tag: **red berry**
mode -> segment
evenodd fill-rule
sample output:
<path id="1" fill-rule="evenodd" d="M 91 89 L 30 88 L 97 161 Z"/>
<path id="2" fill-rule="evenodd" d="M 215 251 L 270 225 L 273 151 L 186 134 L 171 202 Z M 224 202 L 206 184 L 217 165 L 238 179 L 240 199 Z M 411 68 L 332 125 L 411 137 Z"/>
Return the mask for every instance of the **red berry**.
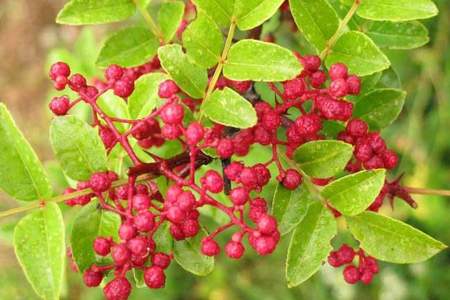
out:
<path id="1" fill-rule="evenodd" d="M 114 261 L 117 265 L 123 265 L 128 262 L 131 257 L 131 254 L 129 250 L 125 245 L 126 244 L 119 244 L 114 246 L 113 246 L 111 250 L 111 256 Z"/>
<path id="2" fill-rule="evenodd" d="M 295 78 L 295 79 L 288 81 L 287 81 L 283 84 L 284 90 L 283 97 L 284 99 L 293 100 L 302 96 L 304 93 L 306 89 L 306 85 L 303 79 L 301 78 Z"/>
<path id="3" fill-rule="evenodd" d="M 109 254 L 111 250 L 111 239 L 109 239 L 101 237 L 97 237 L 94 241 L 93 246 L 94 250 L 97 254 L 101 256 L 105 256 Z"/>
<path id="4" fill-rule="evenodd" d="M 147 268 L 144 273 L 144 280 L 147 286 L 152 289 L 158 289 L 164 287 L 166 278 L 164 272 L 164 271 L 161 267 L 157 266 L 153 266 L 148 268 Z"/>
<path id="5" fill-rule="evenodd" d="M 167 124 L 163 126 L 162 131 L 161 133 L 163 138 L 170 140 L 174 140 L 178 138 L 182 133 L 178 125 L 175 125 Z"/>
<path id="6" fill-rule="evenodd" d="M 371 271 L 370 272 L 374 273 L 378 273 L 379 271 L 379 267 L 376 259 L 372 257 L 368 256 L 370 257 L 365 257 L 364 262 L 364 267 Z"/>
<path id="7" fill-rule="evenodd" d="M 126 98 L 130 96 L 133 93 L 134 89 L 134 84 L 132 81 L 128 80 L 121 79 L 121 80 L 116 81 L 114 85 L 114 91 L 115 95 L 120 96 L 118 97 Z"/>
<path id="8" fill-rule="evenodd" d="M 256 238 L 255 238 L 253 242 L 251 243 L 253 247 L 258 254 L 263 256 L 266 255 L 270 254 L 275 250 L 277 245 L 277 241 L 271 236 L 261 236 Z"/>
<path id="9" fill-rule="evenodd" d="M 336 268 L 337 267 L 339 267 L 343 265 L 343 263 L 340 259 L 336 252 L 335 251 L 331 251 L 329 255 L 327 260 L 330 265 Z"/>
<path id="10" fill-rule="evenodd" d="M 267 167 L 263 164 L 258 164 L 252 167 L 257 177 L 257 185 L 260 187 L 262 187 L 269 183 L 271 176 L 270 172 Z"/>
<path id="11" fill-rule="evenodd" d="M 159 87 L 159 91 L 158 93 L 160 98 L 170 98 L 179 92 L 179 88 L 174 81 L 170 80 L 165 80 L 167 81 L 162 82 Z"/>
<path id="12" fill-rule="evenodd" d="M 207 190 L 213 193 L 218 193 L 222 191 L 224 186 L 224 182 L 222 178 L 219 173 L 213 170 L 208 170 L 205 174 L 200 180 L 202 184 L 203 187 Z"/>
<path id="13" fill-rule="evenodd" d="M 64 96 L 60 97 L 54 97 L 49 104 L 50 109 L 55 115 L 60 116 L 66 115 L 70 108 L 70 101 L 68 97 Z"/>
<path id="14" fill-rule="evenodd" d="M 157 266 L 163 269 L 166 269 L 170 264 L 171 260 L 170 256 L 164 253 L 155 253 L 153 257 L 152 258 L 152 264 L 155 266 Z"/>
<path id="15" fill-rule="evenodd" d="M 310 55 L 308 56 L 304 56 L 301 60 L 302 64 L 303 63 L 305 70 L 310 71 L 308 72 L 313 72 L 317 71 L 320 68 L 321 62 L 320 56 Z"/>
<path id="16" fill-rule="evenodd" d="M 124 72 L 123 68 L 117 65 L 113 64 L 114 65 L 110 65 L 105 71 L 105 78 L 109 81 L 116 81 L 120 79 L 123 76 Z"/>
<path id="17" fill-rule="evenodd" d="M 340 79 L 346 79 L 348 75 L 348 69 L 346 65 L 341 63 L 337 63 L 330 66 L 329 72 L 330 78 L 334 81 Z"/>
<path id="18" fill-rule="evenodd" d="M 355 256 L 355 253 L 353 249 L 349 246 L 345 244 L 341 246 L 336 253 L 339 259 L 343 264 L 347 264 L 352 262 Z"/>
<path id="19" fill-rule="evenodd" d="M 365 284 L 370 284 L 372 281 L 374 276 L 373 273 L 368 270 L 363 270 L 361 276 L 360 280 Z"/>
<path id="20" fill-rule="evenodd" d="M 112 148 L 115 144 L 117 140 L 116 136 L 115 135 L 111 129 L 108 127 L 99 125 L 99 135 L 106 149 L 108 149 Z"/>
<path id="21" fill-rule="evenodd" d="M 351 265 L 350 265 L 346 267 L 343 272 L 344 279 L 347 283 L 352 284 L 354 284 L 360 280 L 361 276 L 360 272 L 359 271 L 355 266 Z"/>
<path id="22" fill-rule="evenodd" d="M 89 181 L 89 184 L 92 190 L 97 193 L 102 193 L 108 190 L 111 186 L 111 181 L 108 176 L 107 173 L 94 173 L 91 177 Z"/>
<path id="23" fill-rule="evenodd" d="M 384 167 L 387 169 L 393 169 L 397 166 L 398 162 L 398 158 L 397 154 L 394 151 L 388 150 L 384 152 L 382 156 L 383 156 Z"/>
<path id="24" fill-rule="evenodd" d="M 281 118 L 279 114 L 274 111 L 269 111 L 263 115 L 261 122 L 262 126 L 269 131 L 273 131 L 277 129 L 280 126 L 281 122 Z"/>
<path id="25" fill-rule="evenodd" d="M 351 119 L 347 124 L 346 129 L 347 133 L 354 137 L 361 137 L 367 134 L 368 132 L 368 127 L 367 123 L 362 120 L 358 119 Z"/>
<path id="26" fill-rule="evenodd" d="M 127 300 L 130 294 L 132 289 L 131 285 L 127 279 L 123 277 L 118 277 L 109 282 L 103 289 L 104 294 L 106 299 L 109 300 Z"/>
<path id="27" fill-rule="evenodd" d="M 297 188 L 302 182 L 302 177 L 299 172 L 293 169 L 288 169 L 282 181 L 283 186 L 288 189 L 291 190 L 293 190 Z"/>
<path id="28" fill-rule="evenodd" d="M 273 233 L 277 228 L 277 222 L 275 218 L 266 214 L 259 219 L 257 223 L 259 232 L 263 233 L 261 234 L 269 235 Z"/>
<path id="29" fill-rule="evenodd" d="M 181 227 L 175 224 L 171 224 L 170 227 L 170 232 L 173 238 L 178 241 L 181 240 L 185 239 L 185 237 L 183 231 Z"/>
<path id="30" fill-rule="evenodd" d="M 357 95 L 360 93 L 361 89 L 361 81 L 357 76 L 353 75 L 347 78 L 347 82 L 348 90 L 349 94 L 353 95 Z"/>
<path id="31" fill-rule="evenodd" d="M 137 210 L 145 210 L 149 208 L 151 203 L 151 201 L 150 197 L 144 194 L 137 194 L 133 196 L 132 201 L 133 208 Z"/>
<path id="32" fill-rule="evenodd" d="M 360 142 L 362 143 L 357 143 L 354 152 L 355 156 L 358 160 L 363 162 L 367 161 L 372 158 L 374 154 L 372 148 L 369 144 L 365 142 Z"/>
<path id="33" fill-rule="evenodd" d="M 233 155 L 234 151 L 234 148 L 232 140 L 228 138 L 224 138 L 220 139 L 216 149 L 217 150 L 217 154 L 223 159 L 229 158 Z"/>
<path id="34" fill-rule="evenodd" d="M 196 200 L 194 195 L 189 191 L 182 191 L 177 197 L 177 205 L 181 210 L 185 211 L 189 211 L 193 209 L 196 203 Z"/>
<path id="35" fill-rule="evenodd" d="M 247 189 L 243 187 L 236 187 L 230 191 L 230 198 L 233 204 L 239 206 L 239 205 L 243 205 L 248 201 L 249 197 L 249 193 Z"/>
<path id="36" fill-rule="evenodd" d="M 135 227 L 132 225 L 128 223 L 124 223 L 120 226 L 119 231 L 119 235 L 122 240 L 127 240 L 131 239 L 136 236 L 137 232 Z"/>
<path id="37" fill-rule="evenodd" d="M 163 108 L 160 115 L 162 120 L 167 124 L 173 124 L 171 125 L 181 124 L 182 121 L 184 116 L 184 109 L 182 105 L 173 103 L 175 104 L 173 104 L 167 105 L 167 106 Z"/>
<path id="38" fill-rule="evenodd" d="M 193 237 L 197 235 L 200 229 L 200 226 L 197 220 L 191 219 L 189 219 L 184 221 L 181 228 L 185 237 Z"/>
<path id="39" fill-rule="evenodd" d="M 311 85 L 315 88 L 317 89 L 321 87 L 325 82 L 327 78 L 325 72 L 321 71 L 316 71 L 318 72 L 314 72 L 311 76 Z"/>
<path id="40" fill-rule="evenodd" d="M 190 124 L 186 130 L 186 139 L 188 144 L 191 145 L 195 145 L 197 144 L 203 139 L 204 135 L 204 130 L 203 126 L 199 123 L 198 122 L 194 122 Z"/>
<path id="41" fill-rule="evenodd" d="M 376 155 L 367 161 L 363 163 L 364 167 L 369 170 L 373 169 L 384 168 L 384 164 L 383 160 L 380 156 Z"/>
<path id="42" fill-rule="evenodd" d="M 147 232 L 151 231 L 154 227 L 154 215 L 150 212 L 146 211 L 142 211 L 133 218 L 133 222 L 137 230 L 141 232 Z"/>
<path id="43" fill-rule="evenodd" d="M 206 238 L 202 240 L 201 249 L 201 251 L 204 255 L 209 256 L 217 256 L 220 252 L 220 247 L 216 241 L 210 238 Z"/>
<path id="44" fill-rule="evenodd" d="M 184 220 L 185 216 L 184 212 L 178 207 L 174 206 L 172 207 L 170 207 L 167 212 L 167 217 L 171 222 L 176 223 L 180 223 Z"/>
<path id="45" fill-rule="evenodd" d="M 79 91 L 83 88 L 85 88 L 87 85 L 85 77 L 80 74 L 74 74 L 70 79 L 68 83 L 70 88 L 74 91 L 78 92 Z"/>
<path id="46" fill-rule="evenodd" d="M 143 236 L 138 236 L 136 237 L 131 239 L 127 242 L 127 246 L 133 255 L 140 256 L 145 256 L 147 252 L 148 247 L 148 243 L 147 239 Z"/>
<path id="47" fill-rule="evenodd" d="M 295 124 L 297 128 L 297 132 L 302 135 L 312 135 L 317 133 L 322 127 L 322 125 L 321 120 L 319 116 L 315 114 L 310 114 L 308 115 L 303 115 L 299 117 L 295 120 Z"/>
<path id="48" fill-rule="evenodd" d="M 383 139 L 379 133 L 373 132 L 374 133 L 370 133 L 367 138 L 367 141 L 370 145 L 375 153 L 380 154 L 382 154 L 386 151 L 387 147 L 384 140 Z"/>
<path id="49" fill-rule="evenodd" d="M 238 181 L 240 177 L 240 174 L 244 168 L 243 164 L 237 162 L 233 162 L 225 168 L 224 172 L 228 179 L 232 180 L 233 181 Z"/>
<path id="50" fill-rule="evenodd" d="M 329 89 L 329 91 L 330 95 L 331 95 L 338 98 L 346 96 L 348 93 L 348 88 L 347 83 L 345 79 L 339 78 L 341 79 L 337 79 L 331 82 Z"/>
<path id="51" fill-rule="evenodd" d="M 249 188 L 253 188 L 257 186 L 257 177 L 255 171 L 251 168 L 244 168 L 241 173 L 240 176 L 240 181 L 245 187 Z"/>
<path id="52" fill-rule="evenodd" d="M 173 185 L 169 187 L 167 191 L 166 196 L 168 202 L 174 203 L 176 202 L 178 197 L 183 191 L 180 186 L 177 185 Z"/>
<path id="53" fill-rule="evenodd" d="M 92 271 L 91 269 L 87 269 L 84 273 L 83 276 L 83 280 L 86 286 L 89 287 L 95 287 L 99 286 L 103 278 L 103 274 L 99 272 Z"/>
<path id="54" fill-rule="evenodd" d="M 241 242 L 230 241 L 226 244 L 225 248 L 225 252 L 227 256 L 233 259 L 238 259 L 242 257 L 244 253 L 245 249 Z"/>
<path id="55" fill-rule="evenodd" d="M 52 80 L 54 80 L 59 76 L 61 76 L 67 78 L 70 74 L 70 68 L 66 63 L 62 62 L 57 62 L 52 65 L 50 69 L 49 75 Z"/>
<path id="56" fill-rule="evenodd" d="M 237 92 L 241 94 L 243 94 L 247 92 L 251 87 L 252 83 L 251 81 L 235 81 L 228 79 L 224 79 L 226 80 L 226 84 Z"/>

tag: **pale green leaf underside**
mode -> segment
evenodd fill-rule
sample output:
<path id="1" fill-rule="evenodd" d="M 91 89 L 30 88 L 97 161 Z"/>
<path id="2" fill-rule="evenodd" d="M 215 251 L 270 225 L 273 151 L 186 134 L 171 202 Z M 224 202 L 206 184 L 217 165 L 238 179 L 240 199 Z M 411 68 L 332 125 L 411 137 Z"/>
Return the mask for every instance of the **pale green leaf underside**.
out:
<path id="1" fill-rule="evenodd" d="M 362 17 L 367 19 L 378 20 L 404 21 L 429 18 L 438 14 L 438 10 L 435 4 L 430 0 L 372 0 L 368 1 L 361 1 L 361 4 L 357 11 L 357 14 Z"/>
<path id="2" fill-rule="evenodd" d="M 201 246 L 200 242 L 204 235 L 200 233 L 195 237 L 181 241 L 174 241 L 174 257 L 178 264 L 184 269 L 198 276 L 205 276 L 212 272 L 214 268 L 214 258 L 203 255 L 200 251 Z"/>
<path id="3" fill-rule="evenodd" d="M 49 300 L 55 300 L 60 299 L 61 288 L 63 279 L 65 258 L 64 224 L 61 212 L 57 204 L 48 202 L 44 208 L 41 208 L 24 217 L 16 226 L 14 233 L 14 246 L 16 255 L 23 269 L 28 280 L 37 294 L 44 299 Z"/>
<path id="4" fill-rule="evenodd" d="M 421 23 L 417 21 L 403 22 L 394 22 L 382 21 L 380 22 L 374 22 L 370 24 L 366 32 L 367 35 L 380 47 L 395 49 L 411 49 L 421 47 L 429 42 L 428 29 Z"/>
<path id="5" fill-rule="evenodd" d="M 16 199 L 29 201 L 39 199 L 44 200 L 52 195 L 52 188 L 49 181 L 42 164 L 31 146 L 17 127 L 12 117 L 4 104 L 0 102 L 0 188 L 8 194 Z"/>
<path id="6" fill-rule="evenodd" d="M 97 99 L 97 103 L 100 108 L 107 115 L 111 117 L 119 118 L 124 119 L 129 119 L 128 107 L 125 101 L 120 97 L 116 96 L 112 90 L 109 90 Z M 116 128 L 122 133 L 126 131 L 129 127 L 129 124 L 119 123 L 121 122 L 114 122 Z"/>
<path id="7" fill-rule="evenodd" d="M 379 194 L 384 184 L 386 171 L 383 169 L 378 170 L 368 171 L 363 171 L 340 178 L 327 185 L 321 192 L 322 196 L 329 201 L 331 205 L 344 215 L 356 215 L 366 210 Z"/>
<path id="8" fill-rule="evenodd" d="M 359 240 L 362 248 L 370 255 L 384 261 L 395 263 L 416 263 L 425 261 L 447 247 L 446 245 L 411 226 L 398 220 L 372 212 L 365 212 L 357 216 L 351 217 L 346 217 L 347 222 L 350 230 L 357 240 Z"/>

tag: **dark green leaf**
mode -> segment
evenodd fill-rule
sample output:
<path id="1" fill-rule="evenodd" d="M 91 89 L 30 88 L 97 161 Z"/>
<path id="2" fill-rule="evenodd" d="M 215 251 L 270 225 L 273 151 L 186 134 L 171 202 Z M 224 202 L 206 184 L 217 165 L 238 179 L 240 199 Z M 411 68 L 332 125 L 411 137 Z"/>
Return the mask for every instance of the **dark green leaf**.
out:
<path id="1" fill-rule="evenodd" d="M 378 130 L 386 127 L 392 123 L 399 115 L 403 107 L 406 96 L 406 92 L 398 89 L 376 89 L 362 97 L 357 103 L 354 110 L 354 116 L 363 119 L 369 124 L 371 129 Z"/>
<path id="2" fill-rule="evenodd" d="M 17 127 L 12 117 L 4 104 L 0 102 L 0 188 L 8 194 L 13 197 L 20 200 L 44 200 L 52 195 L 52 189 L 49 181 L 42 164 L 34 151 L 21 132 Z"/>
<path id="3" fill-rule="evenodd" d="M 185 5 L 182 1 L 178 1 L 163 3 L 160 8 L 158 15 L 158 19 L 160 27 L 162 31 L 164 39 L 167 42 L 171 41 L 175 35 L 180 24 L 183 18 Z"/>
<path id="4" fill-rule="evenodd" d="M 278 9 L 285 0 L 235 0 L 235 8 L 237 19 L 237 24 L 240 30 L 249 30 L 254 28 L 262 24 L 276 13 Z"/>
<path id="5" fill-rule="evenodd" d="M 199 65 L 208 68 L 212 67 L 219 62 L 224 44 L 223 34 L 222 33 L 214 21 L 210 19 L 207 15 L 200 13 L 195 21 L 190 24 L 183 33 L 183 44 L 186 49 L 188 56 Z"/>
<path id="6" fill-rule="evenodd" d="M 208 274 L 213 271 L 214 265 L 214 258 L 203 255 L 200 251 L 201 246 L 200 242 L 204 235 L 199 233 L 196 237 L 180 241 L 175 241 L 174 246 L 174 257 L 178 264 L 184 269 L 198 276 L 204 276 Z"/>
<path id="7" fill-rule="evenodd" d="M 290 0 L 290 10 L 298 27 L 303 33 L 308 41 L 319 51 L 321 51 L 325 48 L 328 41 L 334 34 L 337 30 L 339 25 L 339 18 L 336 12 L 330 4 L 325 0 Z"/>
<path id="8" fill-rule="evenodd" d="M 446 248 L 447 246 L 417 229 L 403 222 L 372 212 L 365 212 L 361 214 L 353 217 L 346 217 L 347 222 L 350 230 L 357 240 L 359 240 L 363 249 L 370 255 L 384 261 L 395 263 L 416 263 L 424 261 Z"/>
<path id="9" fill-rule="evenodd" d="M 106 152 L 103 144 L 95 129 L 79 119 L 73 116 L 66 116 L 54 119 L 50 128 L 50 138 L 53 150 L 66 174 L 73 179 L 82 181 L 88 180 L 93 173 L 106 170 Z"/>
<path id="10" fill-rule="evenodd" d="M 367 171 L 363 171 L 340 178 L 327 185 L 321 192 L 322 196 L 328 200 L 332 206 L 344 215 L 356 215 L 366 210 L 379 194 L 385 182 L 385 172 L 384 168 L 379 170 Z"/>
<path id="11" fill-rule="evenodd" d="M 312 177 L 323 178 L 328 178 L 336 175 L 340 172 L 343 171 L 348 162 L 351 158 L 353 154 L 353 149 L 351 145 L 340 141 L 325 140 L 323 141 L 317 141 L 309 142 L 299 147 L 294 154 L 294 160 L 298 163 L 300 168 L 308 175 Z"/>
<path id="12" fill-rule="evenodd" d="M 101 262 L 101 260 L 97 259 L 93 247 L 94 240 L 98 237 L 111 237 L 116 241 L 118 241 L 118 232 L 121 221 L 120 217 L 116 214 L 99 208 L 97 201 L 92 201 L 91 203 L 81 209 L 75 218 L 71 234 L 70 241 L 73 257 L 81 273 L 95 263 Z"/>
<path id="13" fill-rule="evenodd" d="M 264 81 L 283 81 L 293 79 L 302 71 L 302 67 L 295 55 L 289 50 L 275 44 L 252 40 L 242 40 L 232 46 L 229 53 L 228 58 L 224 66 L 224 74 L 228 79 L 243 81 L 243 80 Z"/>
<path id="14" fill-rule="evenodd" d="M 23 269 L 28 280 L 37 294 L 44 299 L 49 300 L 55 300 L 60 299 L 64 270 L 65 254 L 64 224 L 61 212 L 57 204 L 49 202 L 44 207 L 39 209 L 24 217 L 16 226 L 14 233 L 14 244 L 15 252 L 20 264 Z"/>
<path id="15" fill-rule="evenodd" d="M 411 49 L 421 47 L 429 42 L 428 30 L 423 24 L 417 21 L 405 22 L 398 23 L 394 22 L 382 21 L 384 22 L 374 22 L 370 24 L 366 34 L 380 47 L 395 49 Z"/>
<path id="16" fill-rule="evenodd" d="M 327 208 L 323 206 L 319 201 L 310 205 L 306 215 L 298 225 L 294 232 L 289 246 L 286 265 L 286 277 L 290 288 L 298 285 L 305 281 L 318 271 L 320 267 L 332 248 L 330 242 L 337 232 L 337 225 L 333 216 Z"/>
<path id="17" fill-rule="evenodd" d="M 115 22 L 124 20 L 132 16 L 135 12 L 135 4 L 130 0 L 70 0 L 59 13 L 57 17 L 56 22 L 60 24 L 77 25 L 98 24 Z"/>
<path id="18" fill-rule="evenodd" d="M 251 103 L 233 90 L 229 88 L 225 88 L 224 90 L 217 90 L 202 103 L 202 110 L 206 116 L 207 116 L 214 122 L 224 125 L 237 128 L 248 128 L 256 125 L 257 119 L 256 112 Z"/>
<path id="19" fill-rule="evenodd" d="M 167 45 L 159 48 L 158 53 L 162 66 L 164 69 L 178 85 L 182 90 L 195 99 L 203 98 L 208 82 L 207 70 L 190 62 L 186 54 L 184 54 L 180 45 L 172 44 L 174 45 Z"/>
<path id="20" fill-rule="evenodd" d="M 141 27 L 130 27 L 116 32 L 106 40 L 100 52 L 96 62 L 98 66 L 106 67 L 112 64 L 117 64 L 125 67 L 129 67 L 141 65 L 145 63 L 156 54 L 159 44 L 158 40 L 148 29 Z"/>
<path id="21" fill-rule="evenodd" d="M 295 228 L 302 220 L 306 215 L 309 205 L 312 204 L 315 199 L 309 192 L 307 188 L 302 187 L 293 191 L 287 189 L 282 186 L 282 184 L 278 184 L 275 191 L 272 203 L 272 214 L 278 221 L 278 229 L 283 236 Z"/>
<path id="22" fill-rule="evenodd" d="M 383 52 L 376 46 L 372 40 L 363 33 L 355 31 L 350 31 L 343 34 L 338 40 L 333 48 L 331 53 L 326 60 L 327 67 L 334 63 L 340 62 L 346 64 L 349 68 L 350 72 L 362 76 L 370 75 L 388 68 L 390 66 L 390 62 Z"/>

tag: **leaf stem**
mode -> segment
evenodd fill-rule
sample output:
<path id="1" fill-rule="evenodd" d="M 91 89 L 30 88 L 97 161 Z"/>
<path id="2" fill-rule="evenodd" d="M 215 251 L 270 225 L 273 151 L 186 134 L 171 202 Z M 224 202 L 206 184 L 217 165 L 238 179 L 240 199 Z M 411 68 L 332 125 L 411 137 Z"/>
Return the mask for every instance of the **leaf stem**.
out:
<path id="1" fill-rule="evenodd" d="M 354 0 L 352 7 L 349 10 L 344 18 L 340 23 L 338 28 L 334 34 L 328 41 L 324 50 L 320 53 L 320 57 L 322 61 L 324 60 L 331 51 L 334 46 L 343 33 L 347 25 L 356 12 L 361 3 L 361 0 Z"/>
<path id="2" fill-rule="evenodd" d="M 450 198 L 450 190 L 434 189 L 423 188 L 407 187 L 403 187 L 407 192 L 411 194 L 428 195 L 447 196 L 449 196 Z"/>
<path id="3" fill-rule="evenodd" d="M 164 42 L 164 39 L 162 31 L 160 29 L 147 10 L 148 9 L 146 9 L 140 5 L 139 6 L 138 0 L 133 0 L 138 10 L 148 25 L 153 34 L 157 37 L 158 37 L 161 42 Z"/>

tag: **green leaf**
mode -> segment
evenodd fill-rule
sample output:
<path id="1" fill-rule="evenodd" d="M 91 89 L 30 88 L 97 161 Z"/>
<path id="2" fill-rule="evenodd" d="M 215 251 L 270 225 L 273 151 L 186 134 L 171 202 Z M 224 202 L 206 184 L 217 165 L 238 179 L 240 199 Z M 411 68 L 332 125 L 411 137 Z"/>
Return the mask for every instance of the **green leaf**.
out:
<path id="1" fill-rule="evenodd" d="M 330 244 L 331 239 L 337 234 L 337 225 L 333 216 L 327 208 L 323 206 L 319 201 L 310 205 L 306 215 L 298 225 L 293 234 L 288 250 L 286 266 L 286 276 L 289 287 L 297 286 L 308 279 L 317 272 L 332 248 Z"/>
<path id="2" fill-rule="evenodd" d="M 78 213 L 74 221 L 71 234 L 70 241 L 73 258 L 80 271 L 83 272 L 95 263 L 101 262 L 101 260 L 97 259 L 93 247 L 94 240 L 98 237 L 111 237 L 118 242 L 118 232 L 121 222 L 119 215 L 102 209 L 98 206 L 98 201 L 93 201 L 82 208 Z"/>
<path id="3" fill-rule="evenodd" d="M 366 19 L 376 20 L 401 21 L 405 21 L 430 18 L 438 14 L 438 9 L 432 0 L 371 0 L 369 1 L 362 1 L 357 11 L 358 15 Z"/>
<path id="4" fill-rule="evenodd" d="M 402 85 L 401 80 L 396 70 L 391 66 L 389 69 L 383 71 L 380 79 L 376 86 L 378 88 L 392 88 L 401 89 Z"/>
<path id="5" fill-rule="evenodd" d="M 48 202 L 45 206 L 29 214 L 19 221 L 15 228 L 14 235 L 14 246 L 16 255 L 21 266 L 28 280 L 37 294 L 44 299 L 49 300 L 55 300 L 60 299 L 61 288 L 63 279 L 65 258 L 64 224 L 61 212 L 57 204 Z"/>
<path id="6" fill-rule="evenodd" d="M 370 38 L 363 33 L 355 31 L 350 31 L 343 34 L 338 40 L 333 48 L 331 53 L 326 60 L 327 67 L 329 67 L 334 63 L 340 62 L 346 64 L 349 68 L 350 72 L 362 76 L 370 75 L 388 68 L 390 66 L 390 62 L 383 52 L 378 48 Z"/>
<path id="7" fill-rule="evenodd" d="M 50 127 L 50 138 L 53 150 L 63 169 L 67 175 L 73 179 L 82 181 L 88 180 L 93 173 L 106 170 L 106 152 L 103 144 L 95 129 L 79 119 L 73 116 L 65 116 L 54 119 Z"/>
<path id="8" fill-rule="evenodd" d="M 327 42 L 336 32 L 339 26 L 339 18 L 336 12 L 330 4 L 325 0 L 290 0 L 290 10 L 298 27 L 303 33 L 305 37 L 319 52 L 325 49 Z"/>
<path id="9" fill-rule="evenodd" d="M 292 79 L 301 73 L 303 68 L 296 57 L 291 51 L 276 44 L 253 40 L 241 40 L 232 46 L 229 52 L 227 61 L 224 66 L 224 75 L 229 79 L 241 81 L 247 80 L 260 81 L 283 81 Z"/>
<path id="10" fill-rule="evenodd" d="M 214 265 L 214 258 L 203 255 L 200 251 L 201 247 L 201 240 L 204 236 L 203 234 L 199 233 L 196 237 L 180 241 L 174 241 L 174 257 L 178 264 L 184 269 L 198 276 L 204 276 L 208 274 L 213 271 Z"/>
<path id="11" fill-rule="evenodd" d="M 169 2 L 162 4 L 158 13 L 158 19 L 161 30 L 163 34 L 164 40 L 167 42 L 171 41 L 175 35 L 183 18 L 185 6 L 183 2 L 179 1 Z"/>
<path id="12" fill-rule="evenodd" d="M 4 104 L 0 102 L 0 188 L 8 194 L 16 199 L 29 201 L 39 199 L 43 200 L 51 196 L 53 192 L 49 181 L 42 164 L 31 146 L 18 128 L 9 112 Z"/>
<path id="13" fill-rule="evenodd" d="M 177 84 L 180 88 L 190 96 L 196 99 L 199 99 L 204 97 L 205 92 L 208 82 L 207 70 L 190 62 L 186 54 L 184 54 L 180 45 L 174 44 L 172 45 L 167 45 L 159 48 L 158 53 L 163 68 Z"/>
<path id="14" fill-rule="evenodd" d="M 234 13 L 235 0 L 192 0 L 196 7 L 205 12 L 211 19 L 216 21 L 218 25 L 225 27 L 225 26 L 229 25 L 231 20 Z"/>
<path id="15" fill-rule="evenodd" d="M 135 88 L 133 93 L 128 99 L 128 105 L 129 115 L 134 119 L 138 119 L 143 118 L 147 116 L 157 107 L 164 103 L 162 99 L 158 95 L 159 86 L 161 83 L 170 78 L 164 73 L 150 73 L 142 76 L 135 82 Z"/>
<path id="16" fill-rule="evenodd" d="M 168 253 L 172 251 L 174 246 L 174 241 L 171 234 L 169 229 L 170 227 L 168 222 L 164 222 L 157 230 L 153 236 L 153 240 L 155 241 L 156 246 L 156 250 L 157 252 L 161 252 Z"/>
<path id="17" fill-rule="evenodd" d="M 328 178 L 336 175 L 340 172 L 343 171 L 348 162 L 351 158 L 353 154 L 353 149 L 351 145 L 340 141 L 325 140 L 321 141 L 314 141 L 304 144 L 298 148 L 294 154 L 294 159 L 299 165 L 299 166 L 308 176 L 320 178 Z"/>
<path id="18" fill-rule="evenodd" d="M 271 18 L 278 10 L 284 0 L 236 0 L 235 5 L 235 10 L 237 18 L 237 24 L 240 30 L 249 30 L 254 28 L 262 24 L 267 20 Z"/>
<path id="19" fill-rule="evenodd" d="M 275 191 L 272 203 L 272 215 L 278 220 L 278 229 L 283 236 L 295 228 L 302 220 L 306 215 L 309 205 L 312 204 L 315 199 L 309 192 L 307 188 L 303 187 L 292 191 L 284 188 L 282 184 L 278 184 Z"/>
<path id="20" fill-rule="evenodd" d="M 135 14 L 135 4 L 129 0 L 70 0 L 58 14 L 56 22 L 60 24 L 77 25 L 98 24 L 115 22 L 124 20 Z"/>
<path id="21" fill-rule="evenodd" d="M 406 96 L 406 92 L 398 89 L 375 89 L 361 98 L 357 103 L 354 110 L 354 116 L 365 120 L 369 125 L 371 129 L 378 130 L 388 126 L 396 119 L 402 110 Z"/>
<path id="22" fill-rule="evenodd" d="M 125 101 L 120 97 L 116 96 L 112 90 L 109 90 L 97 99 L 97 103 L 101 110 L 107 115 L 111 117 L 119 118 L 124 119 L 129 119 L 128 107 Z M 126 131 L 130 125 L 118 122 L 115 122 L 115 127 L 122 133 Z"/>
<path id="23" fill-rule="evenodd" d="M 183 44 L 187 52 L 187 54 L 194 62 L 203 67 L 208 68 L 215 66 L 219 62 L 224 44 L 223 35 L 219 28 L 214 21 L 210 19 L 207 15 L 200 13 L 194 22 L 191 23 L 186 29 L 183 34 Z"/>
<path id="24" fill-rule="evenodd" d="M 214 122 L 224 125 L 237 128 L 248 128 L 257 124 L 257 117 L 256 112 L 251 103 L 233 90 L 229 88 L 225 88 L 224 90 L 217 90 L 202 103 L 202 111 Z"/>
<path id="25" fill-rule="evenodd" d="M 116 32 L 106 40 L 100 52 L 96 62 L 97 66 L 106 67 L 112 64 L 117 64 L 124 67 L 129 67 L 141 65 L 145 63 L 156 54 L 159 44 L 158 40 L 148 29 L 141 27 L 130 27 Z"/>
<path id="26" fill-rule="evenodd" d="M 335 209 L 345 215 L 356 215 L 366 210 L 379 194 L 384 185 L 386 172 L 383 168 L 379 170 L 363 171 L 340 178 L 327 185 L 321 192 L 322 196 L 328 200 Z"/>
<path id="27" fill-rule="evenodd" d="M 398 220 L 372 212 L 365 212 L 361 214 L 353 217 L 345 217 L 350 230 L 357 240 L 359 240 L 362 248 L 370 255 L 384 261 L 395 263 L 416 263 L 424 261 L 446 248 L 446 245 L 415 228 Z"/>
<path id="28" fill-rule="evenodd" d="M 372 22 L 368 27 L 366 34 L 380 47 L 394 49 L 411 49 L 421 47 L 429 42 L 428 29 L 421 23 L 417 21 L 403 22 L 400 23 L 384 21 L 382 22 Z"/>

